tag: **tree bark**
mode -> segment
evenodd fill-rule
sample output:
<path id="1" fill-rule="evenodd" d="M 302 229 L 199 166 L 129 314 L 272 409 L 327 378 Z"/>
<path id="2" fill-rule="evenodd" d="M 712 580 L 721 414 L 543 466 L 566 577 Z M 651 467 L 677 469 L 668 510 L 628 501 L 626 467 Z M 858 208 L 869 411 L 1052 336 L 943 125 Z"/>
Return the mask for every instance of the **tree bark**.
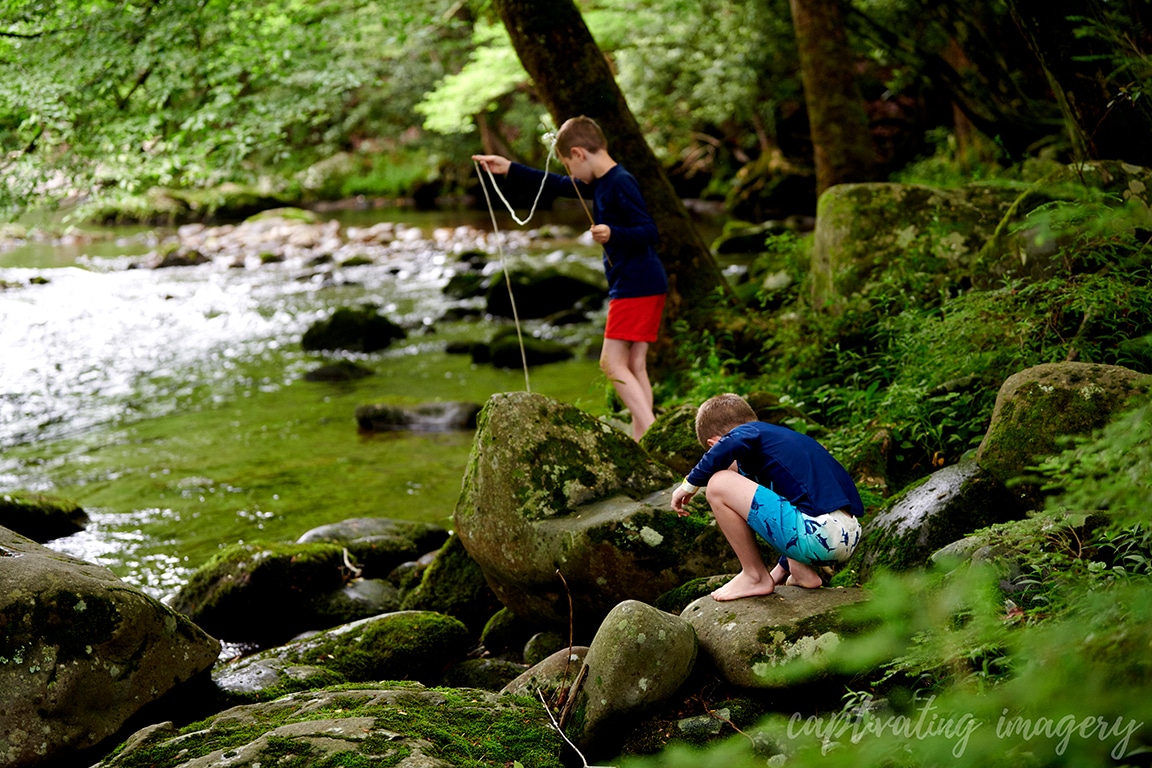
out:
<path id="1" fill-rule="evenodd" d="M 866 114 L 855 76 L 853 56 L 849 47 L 839 0 L 790 0 L 793 22 L 799 54 L 801 75 L 813 144 L 818 195 L 831 186 L 839 183 L 877 181 L 877 163 Z"/>
<path id="2" fill-rule="evenodd" d="M 506 27 L 519 58 L 533 80 L 539 96 L 558 125 L 570 117 L 583 115 L 596 119 L 608 138 L 610 155 L 636 176 L 661 236 L 659 252 L 669 276 L 669 291 L 663 324 L 666 329 L 679 318 L 687 322 L 691 328 L 713 327 L 716 304 L 730 305 L 735 301 L 708 247 L 694 227 L 685 208 L 644 137 L 617 84 L 613 73 L 572 0 L 494 0 L 493 4 Z M 667 348 L 668 333 L 661 333 L 663 344 L 657 345 L 657 354 L 666 364 L 673 351 Z"/>

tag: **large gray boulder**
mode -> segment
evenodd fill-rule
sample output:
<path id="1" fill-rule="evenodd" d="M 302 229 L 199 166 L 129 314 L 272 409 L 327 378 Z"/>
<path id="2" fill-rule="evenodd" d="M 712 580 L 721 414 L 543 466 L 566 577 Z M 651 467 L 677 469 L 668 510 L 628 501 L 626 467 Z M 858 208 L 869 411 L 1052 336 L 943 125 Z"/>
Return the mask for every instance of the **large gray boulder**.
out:
<path id="1" fill-rule="evenodd" d="M 212 667 L 221 645 L 182 615 L 120 580 L 109 569 L 49 550 L 5 528 L 0 528 L 0 673 L 0 765 L 24 767 L 58 764 L 112 736 L 134 714 L 176 687 Z"/>
<path id="2" fill-rule="evenodd" d="M 629 600 L 618 605 L 605 617 L 592 642 L 585 658 L 581 684 L 573 687 L 573 718 L 565 726 L 566 733 L 580 746 L 599 754 L 611 754 L 616 740 L 641 716 L 670 699 L 688 678 L 693 669 L 697 654 L 697 641 L 692 626 L 679 617 L 659 610 L 639 601 Z"/>
<path id="3" fill-rule="evenodd" d="M 434 684 L 446 669 L 464 656 L 470 641 L 468 630 L 459 620 L 433 612 L 402 611 L 360 620 L 281 645 L 215 668 L 211 676 L 230 704 L 268 699 L 290 692 L 339 683 L 381 680 L 413 680 Z"/>
<path id="4" fill-rule="evenodd" d="M 866 579 L 877 569 L 903 570 L 927 565 L 936 550 L 972 532 L 992 524 L 1022 518 L 1028 510 L 998 480 L 971 459 L 942 469 L 892 499 L 883 512 L 862 518 L 864 530 L 859 548 L 853 559 L 860 571 L 860 578 Z"/>
<path id="5" fill-rule="evenodd" d="M 323 766 L 394 766 L 398 768 L 448 768 L 477 765 L 480 754 L 485 765 L 502 766 L 518 764 L 535 768 L 562 768 L 563 743 L 539 701 L 473 689 L 428 689 L 416 684 L 391 683 L 294 693 L 270 702 L 240 705 L 178 730 L 171 722 L 154 725 L 133 735 L 119 752 L 98 764 L 97 768 L 208 768 L 212 766 L 255 768 L 290 764 L 294 768 L 319 768 Z"/>
<path id="6" fill-rule="evenodd" d="M 516 613 L 568 627 L 570 597 L 573 616 L 578 625 L 595 625 L 616 605 L 627 598 L 649 602 L 694 577 L 735 570 L 735 559 L 709 514 L 680 518 L 669 510 L 671 487 L 677 478 L 626 435 L 574 407 L 540 395 L 519 392 L 493 395 L 482 411 L 454 518 L 457 534 L 502 603 Z"/>
<path id="7" fill-rule="evenodd" d="M 1057 453 L 1063 449 L 1062 438 L 1072 435 L 1086 435 L 1106 425 L 1114 415 L 1128 407 L 1133 398 L 1152 387 L 1152 377 L 1118 366 L 1072 362 L 1039 365 L 1016 373 L 1006 380 L 998 393 L 990 426 L 978 449 L 976 459 L 980 467 L 1011 488 L 1022 504 L 1033 509 L 1042 507 L 1043 497 L 1038 479 L 1028 477 L 1027 468 L 1035 465 L 1045 456 Z"/>
<path id="8" fill-rule="evenodd" d="M 710 659 L 722 677 L 731 684 L 747 688 L 784 688 L 797 677 L 827 671 L 828 654 L 851 628 L 841 613 L 846 607 L 867 599 L 867 593 L 859 588 L 809 589 L 781 585 L 771 595 L 719 602 L 709 596 L 700 598 L 684 609 L 680 617 L 694 628 L 702 655 Z"/>

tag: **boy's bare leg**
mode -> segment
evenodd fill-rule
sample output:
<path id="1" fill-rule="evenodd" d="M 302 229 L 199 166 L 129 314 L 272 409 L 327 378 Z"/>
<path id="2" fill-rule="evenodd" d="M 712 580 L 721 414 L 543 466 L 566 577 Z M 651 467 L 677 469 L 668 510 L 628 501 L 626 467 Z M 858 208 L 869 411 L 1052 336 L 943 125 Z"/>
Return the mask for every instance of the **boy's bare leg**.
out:
<path id="1" fill-rule="evenodd" d="M 731 470 L 723 470 L 712 476 L 706 488 L 706 497 L 719 526 L 740 562 L 742 570 L 736 577 L 712 593 L 712 597 L 719 601 L 733 600 L 746 597 L 771 594 L 776 586 L 771 573 L 763 561 L 754 533 L 747 523 L 747 516 L 757 487 L 756 483 Z"/>
<path id="2" fill-rule="evenodd" d="M 633 369 L 633 359 L 636 354 L 641 354 L 640 359 L 645 360 L 648 343 L 623 341 L 616 339 L 604 339 L 600 361 L 600 367 L 614 387 L 621 400 L 631 415 L 634 440 L 638 441 L 647 430 L 654 420 L 651 389 L 645 367 L 641 368 L 643 375 L 640 379 Z M 634 353 L 634 347 L 643 347 L 641 353 Z"/>

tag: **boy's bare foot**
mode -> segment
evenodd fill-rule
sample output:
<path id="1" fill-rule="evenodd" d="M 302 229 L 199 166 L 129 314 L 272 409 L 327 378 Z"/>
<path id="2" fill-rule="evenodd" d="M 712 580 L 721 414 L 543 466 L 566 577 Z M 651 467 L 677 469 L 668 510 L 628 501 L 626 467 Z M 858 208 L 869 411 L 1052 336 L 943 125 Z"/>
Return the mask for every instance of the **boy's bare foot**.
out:
<path id="1" fill-rule="evenodd" d="M 772 594 L 776 584 L 769 573 L 761 577 L 742 571 L 738 575 L 721 587 L 711 593 L 711 597 L 718 601 L 726 601 L 755 596 L 763 596 Z"/>
<path id="2" fill-rule="evenodd" d="M 802 563 L 794 562 L 790 562 L 790 571 L 785 583 L 787 586 L 795 586 L 809 589 L 813 589 L 822 587 L 824 583 L 819 573 L 814 569 Z"/>

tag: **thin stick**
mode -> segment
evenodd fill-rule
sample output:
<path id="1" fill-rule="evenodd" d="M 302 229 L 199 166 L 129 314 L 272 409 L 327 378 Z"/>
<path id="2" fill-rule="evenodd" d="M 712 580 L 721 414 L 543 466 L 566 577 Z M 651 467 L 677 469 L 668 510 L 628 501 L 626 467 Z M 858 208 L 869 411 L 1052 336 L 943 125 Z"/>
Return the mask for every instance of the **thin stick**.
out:
<path id="1" fill-rule="evenodd" d="M 572 183 L 577 196 L 592 226 L 597 225 L 585 201 L 580 192 L 576 179 L 570 175 L 569 177 Z M 613 266 L 611 259 L 605 250 L 605 257 L 608 262 L 609 267 Z"/>

